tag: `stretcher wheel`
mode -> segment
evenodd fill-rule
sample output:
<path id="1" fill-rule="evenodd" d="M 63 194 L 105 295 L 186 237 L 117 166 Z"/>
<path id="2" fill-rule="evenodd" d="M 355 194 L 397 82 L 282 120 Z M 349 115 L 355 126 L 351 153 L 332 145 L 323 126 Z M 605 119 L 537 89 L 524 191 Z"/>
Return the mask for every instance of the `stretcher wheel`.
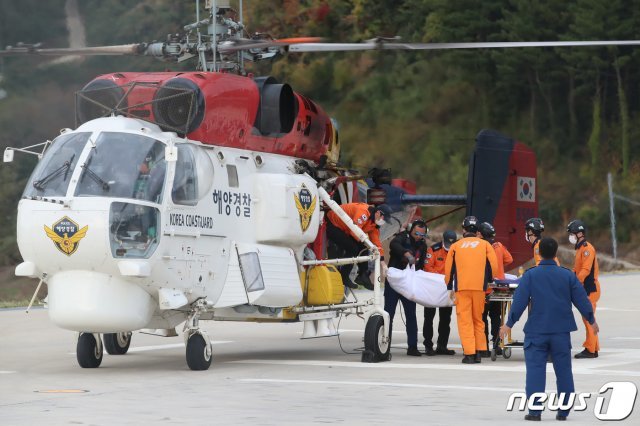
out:
<path id="1" fill-rule="evenodd" d="M 496 349 L 495 348 L 491 350 L 491 361 L 496 361 L 497 357 Z"/>
<path id="2" fill-rule="evenodd" d="M 506 346 L 503 350 L 503 358 L 505 359 L 509 359 L 511 356 L 511 348 L 507 347 Z"/>

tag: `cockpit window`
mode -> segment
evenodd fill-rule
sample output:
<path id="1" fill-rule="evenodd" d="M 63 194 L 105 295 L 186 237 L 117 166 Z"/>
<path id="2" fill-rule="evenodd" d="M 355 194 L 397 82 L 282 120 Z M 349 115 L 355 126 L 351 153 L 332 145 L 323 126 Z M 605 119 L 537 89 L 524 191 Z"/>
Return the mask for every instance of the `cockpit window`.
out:
<path id="1" fill-rule="evenodd" d="M 70 182 L 73 171 L 91 133 L 89 132 L 62 135 L 55 139 L 53 143 L 35 169 L 25 189 L 23 196 L 27 197 L 40 196 L 65 196 Z"/>
<path id="2" fill-rule="evenodd" d="M 157 203 L 161 201 L 166 169 L 166 163 L 164 157 L 165 145 L 158 141 L 148 137 L 129 133 L 103 132 L 98 138 L 95 145 L 84 164 L 80 166 L 83 170 L 76 191 L 76 196 L 99 196 L 138 199 Z"/>

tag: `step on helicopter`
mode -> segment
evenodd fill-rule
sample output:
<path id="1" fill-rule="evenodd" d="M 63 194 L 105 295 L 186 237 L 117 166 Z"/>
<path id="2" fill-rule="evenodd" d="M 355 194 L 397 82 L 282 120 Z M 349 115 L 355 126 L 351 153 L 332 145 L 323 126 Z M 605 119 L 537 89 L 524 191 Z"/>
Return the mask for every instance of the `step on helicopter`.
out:
<path id="1" fill-rule="evenodd" d="M 177 336 L 176 327 L 183 323 L 187 365 L 193 370 L 208 370 L 213 358 L 209 336 L 199 328 L 199 320 L 275 322 L 303 322 L 303 338 L 335 336 L 334 318 L 355 313 L 365 319 L 363 362 L 390 360 L 389 315 L 383 310 L 380 252 L 339 207 L 348 202 L 388 203 L 393 210 L 393 219 L 381 228 L 382 239 L 389 238 L 413 216 L 416 206 L 451 205 L 495 224 L 498 239 L 510 247 L 517 267 L 530 258 L 530 250 L 520 233 L 527 219 L 538 215 L 536 156 L 526 145 L 493 131 L 480 131 L 470 158 L 467 195 L 418 195 L 412 182 L 392 179 L 388 171 L 375 169 L 367 176 L 340 166 L 340 141 L 336 124 L 318 104 L 272 77 L 255 77 L 245 71 L 245 61 L 258 61 L 286 53 L 370 50 L 417 50 L 613 44 L 638 44 L 627 42 L 432 43 L 415 44 L 380 38 L 359 43 L 326 43 L 316 38 L 274 39 L 261 33 L 250 37 L 233 9 L 223 2 L 205 1 L 203 18 L 196 0 L 196 21 L 184 26 L 185 34 L 159 42 L 114 46 L 47 49 L 32 45 L 20 45 L 0 51 L 0 55 L 145 55 L 173 63 L 194 59 L 197 68 L 190 72 L 114 72 L 96 77 L 76 94 L 76 127 L 65 129 L 54 140 L 24 148 L 6 148 L 4 162 L 13 161 L 14 151 L 35 153 L 40 157 L 18 205 L 17 241 L 24 261 L 16 267 L 15 275 L 37 278 L 48 287 L 47 305 L 50 318 L 58 327 L 78 332 L 77 361 L 82 368 L 99 368 L 105 350 L 110 354 L 126 354 L 134 331 L 142 330 L 161 336 Z M 335 212 L 370 250 L 357 258 L 328 259 L 324 215 L 329 209 Z M 374 263 L 374 292 L 346 292 L 335 266 L 365 261 Z"/>

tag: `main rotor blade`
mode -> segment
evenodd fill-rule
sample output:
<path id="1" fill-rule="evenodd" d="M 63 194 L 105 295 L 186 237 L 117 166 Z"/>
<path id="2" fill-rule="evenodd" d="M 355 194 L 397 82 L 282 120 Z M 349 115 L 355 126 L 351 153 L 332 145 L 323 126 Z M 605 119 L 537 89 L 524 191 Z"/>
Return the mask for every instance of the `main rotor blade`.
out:
<path id="1" fill-rule="evenodd" d="M 70 48 L 54 48 L 42 49 L 31 46 L 25 46 L 9 47 L 5 50 L 0 50 L 0 56 L 14 56 L 31 55 L 54 56 L 77 55 L 87 56 L 102 55 L 144 55 L 147 47 L 145 43 L 109 46 Z"/>
<path id="2" fill-rule="evenodd" d="M 228 53 L 244 50 L 259 49 L 265 49 L 271 47 L 284 47 L 309 43 L 319 43 L 323 38 L 315 37 L 299 37 L 297 38 L 276 39 L 270 40 L 257 40 L 245 39 L 232 42 L 226 42 L 218 45 L 217 50 L 221 52 Z"/>
<path id="3" fill-rule="evenodd" d="M 288 52 L 318 52 L 341 51 L 390 50 L 438 50 L 461 49 L 486 49 L 505 48 L 528 47 L 567 47 L 574 46 L 578 47 L 597 46 L 629 46 L 640 45 L 640 40 L 585 41 L 552 41 L 530 42 L 485 42 L 453 43 L 402 43 L 373 40 L 361 43 L 312 43 L 296 44 L 289 46 Z"/>

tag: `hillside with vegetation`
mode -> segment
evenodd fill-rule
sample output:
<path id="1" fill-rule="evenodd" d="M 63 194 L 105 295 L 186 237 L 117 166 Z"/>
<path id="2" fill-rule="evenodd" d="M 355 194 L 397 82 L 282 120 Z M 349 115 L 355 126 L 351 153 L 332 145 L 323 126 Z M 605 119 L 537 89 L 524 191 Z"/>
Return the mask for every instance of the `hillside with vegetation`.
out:
<path id="1" fill-rule="evenodd" d="M 343 163 L 365 171 L 372 166 L 390 167 L 396 176 L 417 181 L 420 192 L 460 194 L 466 190 L 467 164 L 478 131 L 489 127 L 529 144 L 538 155 L 538 192 L 542 216 L 551 234 L 566 240 L 565 225 L 576 216 L 589 223 L 591 237 L 602 252 L 611 251 L 606 173 L 614 173 L 616 192 L 640 201 L 640 47 L 530 48 L 502 50 L 292 54 L 251 68 L 255 75 L 271 74 L 322 105 L 340 124 Z M 287 1 L 259 0 L 245 3 L 245 21 L 250 32 L 265 32 L 277 37 L 312 35 L 331 41 L 360 41 L 379 36 L 399 36 L 407 42 L 451 42 L 640 39 L 640 0 L 579 0 L 570 2 L 510 0 L 477 2 L 469 0 L 331 0 Z M 1 87 L 8 95 L 0 100 L 0 148 L 34 144 L 55 137 L 61 127 L 74 127 L 74 93 L 97 75 L 117 71 L 188 69 L 190 63 L 178 66 L 147 58 L 90 57 L 81 62 L 53 65 L 48 58 L 0 58 Z M 162 39 L 194 20 L 194 2 L 166 0 L 78 1 L 89 45 L 119 44 Z M 42 42 L 48 47 L 68 47 L 68 32 L 65 22 L 65 1 L 0 0 L 0 46 Z M 0 265 L 12 265 L 21 260 L 15 242 L 16 206 L 34 162 L 21 156 L 18 161 L 0 166 L 0 213 L 3 223 L 0 233 Z M 619 254 L 628 260 L 640 262 L 639 234 L 634 225 L 640 218 L 639 207 L 617 201 Z M 459 215 L 451 217 L 451 226 L 458 226 Z M 440 221 L 433 226 L 444 227 L 448 222 Z"/>

